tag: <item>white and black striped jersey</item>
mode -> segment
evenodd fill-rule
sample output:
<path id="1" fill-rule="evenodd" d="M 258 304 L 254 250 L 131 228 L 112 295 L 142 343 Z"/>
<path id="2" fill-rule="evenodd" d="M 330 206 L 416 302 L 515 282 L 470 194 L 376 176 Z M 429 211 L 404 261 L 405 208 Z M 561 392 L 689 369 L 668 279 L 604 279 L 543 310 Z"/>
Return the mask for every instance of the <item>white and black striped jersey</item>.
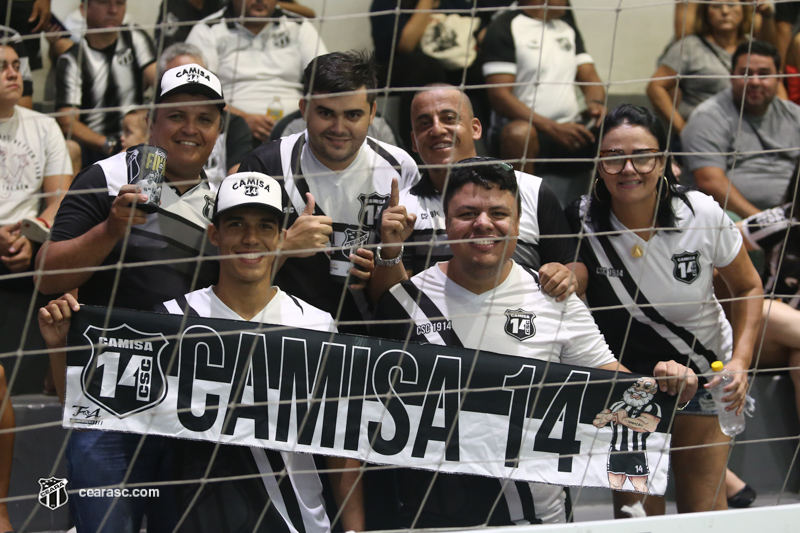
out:
<path id="1" fill-rule="evenodd" d="M 162 187 L 160 208 L 157 213 L 149 214 L 144 225 L 132 226 L 127 240 L 120 240 L 87 282 L 79 288 L 81 302 L 89 304 L 147 310 L 167 298 L 180 296 L 198 287 L 207 287 L 217 279 L 218 265 L 213 261 L 198 261 L 199 256 L 217 256 L 218 250 L 207 241 L 206 232 L 214 197 L 205 179 L 181 196 L 165 181 Z M 81 236 L 108 218 L 112 204 L 122 186 L 128 183 L 126 151 L 87 167 L 75 178 L 57 213 L 50 236 L 52 241 L 65 241 Z M 115 298 L 111 300 L 112 290 L 116 287 Z M 107 268 L 118 264 L 118 268 Z"/>
<path id="2" fill-rule="evenodd" d="M 75 107 L 85 111 L 80 117 L 81 121 L 91 129 L 99 134 L 118 136 L 121 130 L 121 107 L 143 104 L 144 84 L 143 69 L 156 61 L 154 46 L 150 38 L 143 30 L 130 26 L 120 31 L 114 44 L 102 50 L 94 50 L 84 38 L 58 58 L 56 82 L 56 108 Z"/>
<path id="3" fill-rule="evenodd" d="M 313 456 L 309 454 L 285 452 L 233 445 L 216 445 L 212 443 L 192 441 L 177 441 L 177 462 L 181 480 L 207 478 L 214 481 L 205 486 L 189 511 L 183 531 L 208 532 L 235 531 L 325 533 L 330 531 L 330 523 L 325 511 L 322 492 L 322 485 Z M 248 322 L 335 332 L 332 316 L 276 288 L 276 293 L 263 310 Z M 156 307 L 156 311 L 174 314 L 245 321 L 217 297 L 211 286 L 191 293 Z M 186 494 L 181 500 L 183 506 L 188 506 L 199 487 L 191 485 L 180 487 Z M 224 479 L 247 475 L 247 479 Z M 215 447 L 217 454 L 212 457 Z"/>
<path id="4" fill-rule="evenodd" d="M 611 426 L 613 431 L 611 445 L 611 450 L 623 452 L 631 451 L 638 452 L 643 452 L 647 451 L 646 442 L 649 432 L 638 432 L 630 429 L 622 424 L 612 423 Z M 619 410 L 625 410 L 629 418 L 637 418 L 643 414 L 648 414 L 660 420 L 662 416 L 660 406 L 655 402 L 651 401 L 645 405 L 640 407 L 633 406 L 628 404 L 624 401 L 617 401 L 608 409 L 613 413 Z"/>
<path id="5" fill-rule="evenodd" d="M 672 201 L 678 227 L 671 230 L 661 229 L 647 242 L 626 228 L 611 214 L 611 227 L 617 234 L 596 234 L 597 227 L 590 218 L 584 221 L 588 207 L 588 196 L 578 199 L 566 211 L 574 232 L 582 231 L 586 233 L 579 246 L 580 255 L 589 272 L 589 284 L 586 296 L 594 317 L 612 349 L 622 363 L 633 372 L 650 375 L 658 361 L 674 360 L 692 367 L 698 373 L 709 374 L 711 362 L 718 360 L 728 362 L 732 352 L 732 329 L 714 295 L 712 283 L 714 268 L 727 266 L 735 259 L 742 245 L 742 237 L 732 221 L 711 197 L 696 191 L 687 191 L 687 197 L 692 207 L 676 197 Z M 634 257 L 631 251 L 636 244 L 644 251 L 643 257 Z"/>
<path id="6" fill-rule="evenodd" d="M 351 165 L 341 172 L 333 172 L 317 160 L 307 143 L 307 135 L 304 131 L 261 146 L 242 162 L 239 171 L 258 171 L 283 180 L 286 227 L 291 226 L 306 206 L 306 192 L 312 192 L 316 203 L 314 215 L 327 215 L 333 220 L 332 249 L 328 253 L 320 252 L 309 258 L 292 258 L 287 260 L 276 276 L 276 283 L 285 290 L 332 314 L 340 320 L 362 320 L 361 315 L 355 307 L 349 290 L 340 316 L 339 304 L 351 264 L 349 257 L 358 247 L 379 242 L 376 225 L 386 201 L 390 197 L 392 179 L 396 178 L 401 188 L 411 186 L 419 180 L 419 172 L 413 159 L 403 150 L 368 137 Z"/>
<path id="7" fill-rule="evenodd" d="M 478 295 L 458 285 L 445 275 L 438 264 L 394 287 L 382 298 L 376 312 L 376 333 L 388 338 L 483 350 L 510 355 L 594 368 L 614 362 L 614 357 L 585 305 L 573 294 L 565 302 L 558 302 L 541 291 L 536 271 L 514 263 L 508 277 L 494 290 Z M 507 525 L 544 522 L 564 522 L 566 518 L 563 487 L 541 484 L 494 479 L 478 476 L 437 473 L 406 469 L 398 471 L 398 486 L 402 505 L 401 518 L 408 527 L 420 511 L 417 527 L 466 527 L 480 525 Z M 495 500 L 503 493 L 496 507 Z"/>
<path id="8" fill-rule="evenodd" d="M 242 13 L 236 13 L 233 4 L 229 3 L 228 7 L 207 17 L 194 26 L 185 41 L 198 46 L 203 52 L 207 68 L 216 73 L 222 84 L 224 94 L 228 103 L 248 113 L 265 114 L 274 98 L 279 98 L 285 116 L 299 109 L 299 101 L 302 95 L 304 69 L 316 57 L 327 54 L 328 51 L 313 24 L 304 17 L 276 8 L 272 15 L 272 20 L 256 35 L 236 20 Z"/>
<path id="9" fill-rule="evenodd" d="M 751 245 L 765 251 L 769 267 L 769 272 L 764 284 L 765 294 L 773 294 L 792 307 L 800 308 L 800 229 L 796 220 L 799 207 L 790 203 L 763 211 L 745 219 L 742 224 L 742 233 Z"/>
<path id="10" fill-rule="evenodd" d="M 565 264 L 575 261 L 577 254 L 577 240 L 569 236 L 570 229 L 556 195 L 548 185 L 539 177 L 516 171 L 516 175 L 521 199 L 520 233 L 513 259 L 518 263 L 538 270 L 544 264 L 554 262 Z M 408 213 L 417 215 L 413 232 L 404 245 L 403 262 L 406 269 L 418 273 L 439 262 L 450 260 L 452 256 L 445 229 L 445 215 L 442 203 L 442 195 L 435 190 L 428 174 L 424 172 L 419 183 L 400 192 L 399 204 L 405 206 Z"/>
<path id="11" fill-rule="evenodd" d="M 509 74 L 515 76 L 514 96 L 531 109 L 535 109 L 538 114 L 561 123 L 574 121 L 579 116 L 580 108 L 575 92 L 575 81 L 579 65 L 593 63 L 592 57 L 586 52 L 581 36 L 574 27 L 560 19 L 545 21 L 528 16 L 523 10 L 512 10 L 498 16 L 489 25 L 482 45 L 483 75 Z"/>

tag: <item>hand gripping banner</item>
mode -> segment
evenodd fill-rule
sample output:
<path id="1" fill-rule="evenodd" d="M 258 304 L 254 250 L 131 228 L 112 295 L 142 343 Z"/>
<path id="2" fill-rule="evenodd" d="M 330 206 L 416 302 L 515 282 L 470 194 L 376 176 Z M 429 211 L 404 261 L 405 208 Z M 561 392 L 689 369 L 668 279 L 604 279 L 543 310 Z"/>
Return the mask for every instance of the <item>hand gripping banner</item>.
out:
<path id="1" fill-rule="evenodd" d="M 62 425 L 72 428 L 121 431 L 355 458 L 368 462 L 572 486 L 609 487 L 609 479 L 624 483 L 624 489 L 663 494 L 667 485 L 669 434 L 676 398 L 659 392 L 653 379 L 461 348 L 418 344 L 226 320 L 188 317 L 85 306 L 72 319 L 67 360 L 67 393 Z"/>

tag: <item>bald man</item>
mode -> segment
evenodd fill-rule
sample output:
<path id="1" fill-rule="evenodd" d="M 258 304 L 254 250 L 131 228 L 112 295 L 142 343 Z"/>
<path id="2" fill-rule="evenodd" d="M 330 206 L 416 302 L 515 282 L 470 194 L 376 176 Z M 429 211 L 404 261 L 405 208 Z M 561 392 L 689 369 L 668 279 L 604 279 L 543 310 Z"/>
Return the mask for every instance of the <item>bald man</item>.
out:
<path id="1" fill-rule="evenodd" d="M 426 87 L 415 95 L 411 106 L 412 146 L 424 163 L 421 180 L 415 185 L 399 192 L 397 200 L 384 211 L 381 227 L 381 256 L 387 261 L 402 254 L 402 267 L 382 266 L 375 271 L 371 296 L 378 299 L 382 292 L 406 277 L 420 272 L 437 262 L 450 260 L 452 253 L 446 237 L 442 197 L 450 169 L 460 161 L 477 156 L 475 141 L 482 137 L 482 125 L 474 115 L 469 98 L 455 86 L 435 84 Z M 576 260 L 576 244 L 575 239 L 546 237 L 550 235 L 568 235 L 570 231 L 556 195 L 539 177 L 516 171 L 522 205 L 519 241 L 513 257 L 516 262 L 539 271 L 542 286 L 546 293 L 562 301 L 574 292 L 581 294 L 585 291 L 588 277 L 586 267 Z M 398 219 L 403 207 L 407 218 L 401 230 L 384 222 Z M 472 160 L 469 165 L 481 165 L 481 160 Z"/>

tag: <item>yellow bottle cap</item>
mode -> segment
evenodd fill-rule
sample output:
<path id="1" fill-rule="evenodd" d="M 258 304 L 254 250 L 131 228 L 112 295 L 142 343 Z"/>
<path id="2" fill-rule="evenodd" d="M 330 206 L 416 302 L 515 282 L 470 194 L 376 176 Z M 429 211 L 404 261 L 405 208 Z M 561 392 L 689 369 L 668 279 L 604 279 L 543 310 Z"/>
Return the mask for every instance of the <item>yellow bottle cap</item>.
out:
<path id="1" fill-rule="evenodd" d="M 721 372 L 724 368 L 724 364 L 720 361 L 716 361 L 711 364 L 712 371 L 717 372 Z"/>

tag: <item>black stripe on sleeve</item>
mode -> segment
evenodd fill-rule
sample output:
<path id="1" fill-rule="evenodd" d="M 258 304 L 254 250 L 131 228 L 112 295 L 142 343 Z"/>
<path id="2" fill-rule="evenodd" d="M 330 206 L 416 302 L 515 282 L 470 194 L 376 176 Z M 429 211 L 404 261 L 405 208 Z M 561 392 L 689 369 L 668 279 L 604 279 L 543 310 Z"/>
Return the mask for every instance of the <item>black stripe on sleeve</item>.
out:
<path id="1" fill-rule="evenodd" d="M 384 159 L 399 173 L 401 172 L 401 166 L 397 159 L 375 141 L 371 138 L 367 138 L 367 143 L 378 155 Z"/>
<path id="2" fill-rule="evenodd" d="M 276 476 L 280 476 L 277 482 L 290 520 L 295 529 L 300 533 L 305 533 L 305 526 L 299 504 L 287 472 L 286 467 L 280 452 L 269 450 L 265 450 L 266 455 L 270 463 L 272 470 Z"/>
<path id="3" fill-rule="evenodd" d="M 524 519 L 528 521 L 532 524 L 540 524 L 543 522 L 536 518 L 535 506 L 533 497 L 529 483 L 521 481 L 514 481 L 519 495 Z"/>
<path id="4" fill-rule="evenodd" d="M 195 309 L 190 306 L 184 294 L 175 298 L 175 302 L 176 302 L 180 309 L 184 310 L 184 315 L 191 317 L 198 317 L 200 316 Z"/>
<path id="5" fill-rule="evenodd" d="M 574 237 L 568 236 L 572 233 L 564 212 L 561 208 L 558 198 L 552 189 L 546 183 L 542 182 L 539 191 L 537 209 L 537 219 L 539 227 L 539 245 L 541 264 L 555 262 L 563 264 L 567 264 L 576 261 L 577 242 Z M 564 237 L 550 237 L 558 234 Z"/>
<path id="6" fill-rule="evenodd" d="M 429 297 L 425 293 L 421 291 L 409 280 L 402 282 L 402 285 L 408 293 L 414 300 L 425 315 L 431 322 L 447 318 Z M 446 329 L 438 332 L 440 336 L 447 346 L 459 347 L 463 346 L 454 329 Z"/>

